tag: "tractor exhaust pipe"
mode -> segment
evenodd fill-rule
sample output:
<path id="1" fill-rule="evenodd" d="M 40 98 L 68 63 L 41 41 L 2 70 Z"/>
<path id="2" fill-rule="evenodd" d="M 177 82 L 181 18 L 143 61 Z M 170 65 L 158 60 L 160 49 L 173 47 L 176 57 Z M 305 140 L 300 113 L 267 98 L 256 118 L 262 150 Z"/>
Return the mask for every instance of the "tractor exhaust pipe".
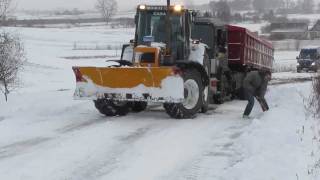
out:
<path id="1" fill-rule="evenodd" d="M 171 59 L 171 29 L 170 14 L 170 0 L 167 0 L 167 12 L 165 21 L 166 31 L 166 42 L 167 40 L 166 45 L 167 45 L 166 49 L 166 56 L 170 58 L 168 59 Z"/>

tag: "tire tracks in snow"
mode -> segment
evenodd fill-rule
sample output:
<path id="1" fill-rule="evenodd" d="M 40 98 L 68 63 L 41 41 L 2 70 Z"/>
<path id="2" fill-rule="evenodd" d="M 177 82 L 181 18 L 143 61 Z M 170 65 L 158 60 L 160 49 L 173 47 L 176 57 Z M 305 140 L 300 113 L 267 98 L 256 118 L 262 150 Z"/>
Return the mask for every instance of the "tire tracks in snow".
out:
<path id="1" fill-rule="evenodd" d="M 70 124 L 62 128 L 57 129 L 56 131 L 64 134 L 72 132 L 81 130 L 85 128 L 88 128 L 92 126 L 105 123 L 111 120 L 107 120 L 103 118 L 94 118 L 96 119 L 91 119 L 86 121 L 74 124 Z"/>
<path id="2" fill-rule="evenodd" d="M 234 146 L 234 144 L 237 140 L 244 132 L 245 127 L 246 127 L 252 123 L 248 121 L 247 122 L 234 125 L 230 126 L 223 130 L 223 134 L 216 135 L 211 137 L 212 141 L 211 140 L 212 144 L 208 145 L 202 152 L 183 167 L 174 172 L 168 177 L 165 179 L 176 180 L 213 180 L 211 179 L 220 180 L 224 180 L 221 175 L 223 171 L 233 166 L 239 162 L 243 161 L 244 157 Z"/>
<path id="3" fill-rule="evenodd" d="M 138 141 L 146 135 L 152 129 L 153 125 L 151 124 L 138 128 L 126 135 L 113 137 L 117 140 L 117 143 L 110 147 L 106 150 L 105 154 L 97 154 L 96 156 L 85 162 L 82 162 L 82 165 L 78 166 L 74 171 L 69 174 L 68 180 L 78 180 L 97 179 L 105 175 L 110 173 L 114 170 L 118 169 L 119 163 L 122 163 L 121 156 L 128 151 L 133 144 Z"/>
<path id="4" fill-rule="evenodd" d="M 52 139 L 53 138 L 41 137 L 38 137 L 34 138 L 17 142 L 4 146 L 0 147 L 0 160 L 13 157 L 29 151 L 36 146 L 40 146 L 39 145 Z"/>
<path id="5" fill-rule="evenodd" d="M 5 145 L 0 147 L 0 160 L 1 160 L 24 154 L 39 146 L 48 142 L 53 141 L 58 139 L 62 139 L 64 138 L 63 134 L 73 133 L 75 131 L 79 131 L 85 128 L 99 124 L 107 122 L 109 122 L 102 118 L 95 118 L 97 119 L 92 119 L 79 123 L 68 125 L 55 131 L 59 133 L 52 137 L 36 137 L 18 141 L 11 144 Z M 4 117 L 0 117 L 0 122 L 5 119 Z M 38 147 L 37 150 L 39 149 Z"/>

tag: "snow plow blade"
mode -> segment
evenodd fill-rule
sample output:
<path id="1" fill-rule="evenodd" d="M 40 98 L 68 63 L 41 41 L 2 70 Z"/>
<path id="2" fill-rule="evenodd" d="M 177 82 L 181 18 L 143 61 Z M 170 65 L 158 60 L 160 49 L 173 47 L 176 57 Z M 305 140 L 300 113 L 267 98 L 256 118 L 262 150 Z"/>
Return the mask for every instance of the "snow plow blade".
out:
<path id="1" fill-rule="evenodd" d="M 104 98 L 121 101 L 136 101 L 159 102 L 182 102 L 184 97 L 184 91 L 183 78 L 176 72 L 181 72 L 174 67 L 72 67 L 76 77 L 76 89 L 74 95 L 74 99 L 92 99 L 94 100 Z"/>

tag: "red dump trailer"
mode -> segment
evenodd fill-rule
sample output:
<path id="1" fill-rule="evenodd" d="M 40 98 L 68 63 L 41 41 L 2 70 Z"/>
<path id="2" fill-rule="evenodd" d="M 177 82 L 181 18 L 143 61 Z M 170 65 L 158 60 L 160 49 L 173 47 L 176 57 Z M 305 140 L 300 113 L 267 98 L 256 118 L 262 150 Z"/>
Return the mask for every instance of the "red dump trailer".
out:
<path id="1" fill-rule="evenodd" d="M 227 25 L 228 39 L 228 49 L 229 67 L 234 70 L 256 69 L 270 71 L 272 70 L 274 49 L 271 43 L 259 37 L 258 37 L 256 33 L 251 32 L 245 28 L 231 25 Z"/>
<path id="2" fill-rule="evenodd" d="M 257 34 L 250 31 L 243 27 L 228 25 L 218 22 L 214 19 L 206 18 L 198 18 L 194 24 L 193 33 L 192 32 L 193 39 L 199 39 L 209 47 L 208 52 L 209 57 L 211 60 L 211 72 L 210 77 L 212 94 L 215 102 L 220 103 L 232 96 L 238 97 L 242 99 L 244 98 L 243 85 L 243 81 L 246 76 L 246 73 L 253 70 L 272 71 L 274 49 L 271 43 L 258 36 Z M 229 68 L 223 67 L 227 64 L 219 62 L 219 57 L 218 55 L 220 51 L 222 52 L 226 52 L 228 61 L 227 66 Z M 226 69 L 230 69 L 230 71 L 226 71 Z"/>

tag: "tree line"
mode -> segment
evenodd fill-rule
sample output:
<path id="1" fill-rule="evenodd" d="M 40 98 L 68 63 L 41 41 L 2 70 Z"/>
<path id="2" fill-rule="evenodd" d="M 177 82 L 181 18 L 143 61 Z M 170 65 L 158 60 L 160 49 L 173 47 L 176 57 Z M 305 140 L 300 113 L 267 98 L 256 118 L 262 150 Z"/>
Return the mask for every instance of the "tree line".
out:
<path id="1" fill-rule="evenodd" d="M 253 10 L 257 13 L 266 16 L 272 16 L 276 13 L 279 14 L 298 13 L 302 13 L 306 14 L 309 13 L 313 13 L 316 11 L 320 12 L 320 2 L 317 6 L 313 0 L 234 0 L 230 1 L 225 0 L 221 0 L 217 1 L 209 1 L 209 11 L 206 15 L 216 17 L 226 22 L 234 20 L 238 21 L 241 17 L 241 13 L 236 13 L 232 14 L 232 12 L 239 11 L 244 11 Z"/>

